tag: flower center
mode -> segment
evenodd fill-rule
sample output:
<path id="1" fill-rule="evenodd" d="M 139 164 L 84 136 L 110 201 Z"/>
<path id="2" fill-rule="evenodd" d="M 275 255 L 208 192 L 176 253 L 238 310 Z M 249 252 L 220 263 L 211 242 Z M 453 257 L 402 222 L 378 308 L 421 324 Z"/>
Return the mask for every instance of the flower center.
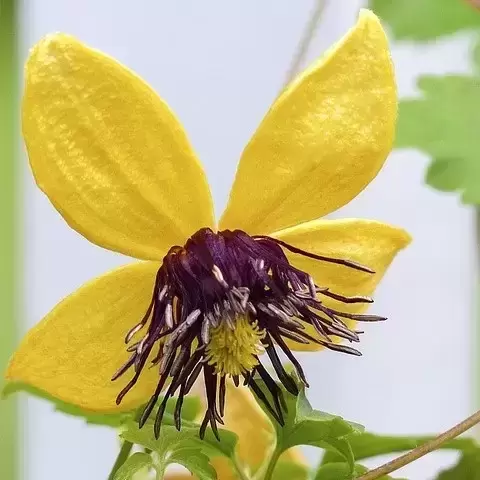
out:
<path id="1" fill-rule="evenodd" d="M 259 363 L 258 355 L 265 351 L 262 347 L 261 340 L 265 338 L 265 330 L 259 328 L 258 321 L 251 322 L 248 317 L 242 315 L 224 322 L 212 330 L 210 340 L 206 349 L 206 359 L 209 365 L 213 366 L 217 375 L 223 376 L 227 375 L 236 376 L 252 371 Z"/>
<path id="2" fill-rule="evenodd" d="M 359 342 L 359 333 L 350 329 L 344 320 L 377 321 L 385 318 L 372 315 L 353 314 L 330 308 L 324 302 L 325 298 L 345 303 L 370 303 L 372 299 L 361 296 L 346 297 L 316 284 L 310 275 L 291 264 L 285 252 L 370 273 L 374 272 L 352 261 L 321 256 L 301 250 L 280 240 L 266 236 L 251 236 L 240 230 L 215 232 L 205 227 L 196 233 L 182 246 L 173 246 L 163 260 L 156 277 L 152 299 L 143 319 L 128 332 L 125 339 L 131 356 L 112 378 L 117 379 L 131 368 L 134 376 L 118 395 L 117 404 L 133 388 L 145 366 L 157 366 L 159 373 L 158 384 L 140 419 L 140 427 L 146 422 L 162 394 L 163 398 L 156 412 L 154 431 L 158 438 L 168 399 L 174 395 L 178 396 L 174 415 L 177 428 L 181 427 L 181 412 L 183 400 L 202 372 L 207 402 L 207 409 L 200 431 L 202 438 L 209 423 L 217 437 L 217 423 L 223 423 L 226 388 L 226 378 L 230 377 L 238 387 L 241 377 L 278 422 L 283 424 L 283 393 L 258 357 L 265 351 L 278 379 L 291 394 L 298 395 L 298 386 L 280 362 L 278 348 L 293 365 L 299 378 L 308 387 L 303 370 L 285 340 L 292 340 L 298 343 L 317 343 L 330 349 L 356 355 L 361 353 L 350 346 L 336 344 L 332 338 L 340 337 L 351 342 Z M 141 340 L 131 344 L 133 337 L 145 327 L 146 332 Z M 259 378 L 271 394 L 269 399 L 259 385 Z"/>

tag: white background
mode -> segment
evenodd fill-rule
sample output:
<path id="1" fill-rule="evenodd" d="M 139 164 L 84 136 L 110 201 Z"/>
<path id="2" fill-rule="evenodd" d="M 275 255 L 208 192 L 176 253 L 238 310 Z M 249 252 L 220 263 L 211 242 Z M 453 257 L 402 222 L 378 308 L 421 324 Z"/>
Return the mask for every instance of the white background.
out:
<path id="1" fill-rule="evenodd" d="M 475 271 L 473 211 L 460 205 L 455 196 L 440 194 L 423 185 L 423 175 L 429 159 L 416 152 L 394 152 L 383 171 L 367 190 L 335 216 L 370 217 L 405 227 L 415 237 L 412 246 L 399 256 L 376 294 L 375 312 L 389 312 L 389 322 L 369 327 L 363 341 L 363 357 L 359 359 L 328 352 L 305 355 L 301 359 L 311 380 L 309 395 L 314 406 L 362 423 L 372 431 L 403 434 L 436 432 L 455 423 L 474 409 L 472 379 L 473 300 Z M 239 154 L 281 87 L 299 38 L 314 5 L 313 0 L 177 1 L 85 0 L 67 3 L 63 0 L 23 0 L 21 19 L 23 60 L 32 44 L 49 31 L 64 31 L 78 36 L 83 41 L 110 54 L 137 71 L 169 102 L 184 124 L 210 178 L 218 213 L 225 203 Z M 35 187 L 28 168 L 24 168 L 25 329 L 37 322 L 56 302 L 91 277 L 124 262 L 124 258 L 93 246 L 69 228 Z M 115 434 L 101 428 L 85 427 L 82 422 L 53 412 L 49 404 L 31 398 L 24 403 L 24 471 L 26 480 L 105 480 L 117 450 Z M 464 36 L 428 46 L 392 45 L 401 95 L 415 95 L 415 78 L 420 72 L 469 72 L 468 54 L 469 38 Z M 331 0 L 325 10 L 317 36 L 309 52 L 309 60 L 318 56 L 353 24 L 361 1 Z M 452 462 L 452 455 L 434 454 L 401 472 L 413 480 L 427 480 L 438 465 Z M 317 457 L 313 449 L 306 452 L 313 463 Z"/>

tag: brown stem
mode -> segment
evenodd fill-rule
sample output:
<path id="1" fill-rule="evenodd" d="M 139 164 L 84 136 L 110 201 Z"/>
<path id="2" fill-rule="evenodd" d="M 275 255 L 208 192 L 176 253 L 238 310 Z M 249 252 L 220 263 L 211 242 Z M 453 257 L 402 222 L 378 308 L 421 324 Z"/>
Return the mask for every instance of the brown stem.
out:
<path id="1" fill-rule="evenodd" d="M 474 414 L 440 435 L 405 454 L 357 478 L 357 480 L 374 480 L 393 472 L 410 463 L 435 450 L 444 443 L 460 435 L 480 422 L 480 410 Z"/>
<path id="2" fill-rule="evenodd" d="M 307 54 L 309 48 L 314 37 L 323 12 L 326 5 L 326 0 L 317 0 L 314 8 L 308 20 L 308 24 L 306 26 L 298 45 L 285 79 L 284 86 L 288 85 L 294 78 L 301 68 Z"/>

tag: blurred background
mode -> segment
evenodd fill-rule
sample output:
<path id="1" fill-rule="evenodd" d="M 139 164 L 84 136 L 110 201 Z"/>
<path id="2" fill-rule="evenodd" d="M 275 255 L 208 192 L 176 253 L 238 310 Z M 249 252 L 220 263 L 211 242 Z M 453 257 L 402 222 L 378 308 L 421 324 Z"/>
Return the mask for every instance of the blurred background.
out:
<path id="1" fill-rule="evenodd" d="M 0 110 L 0 247 L 1 368 L 19 338 L 63 297 L 92 277 L 129 260 L 98 248 L 69 228 L 33 183 L 20 138 L 18 119 L 22 66 L 30 47 L 49 31 L 64 31 L 111 55 L 138 72 L 168 101 L 183 123 L 208 173 L 218 213 L 223 209 L 241 151 L 299 59 L 302 67 L 317 57 L 353 25 L 359 9 L 369 3 L 355 0 L 249 0 L 225 2 L 218 0 L 143 1 L 119 0 L 3 0 L 0 12 Z M 348 206 L 335 213 L 334 217 L 363 217 L 381 220 L 407 228 L 415 242 L 399 255 L 376 294 L 375 313 L 387 313 L 390 321 L 367 327 L 360 358 L 324 352 L 301 358 L 312 383 L 308 395 L 314 407 L 363 423 L 370 431 L 395 434 L 434 433 L 449 427 L 478 408 L 476 377 L 478 370 L 475 300 L 477 285 L 477 240 L 475 207 L 463 205 L 459 194 L 441 192 L 425 184 L 425 173 L 430 162 L 429 147 L 403 137 L 402 146 L 413 146 L 394 151 L 376 180 Z M 17 415 L 12 399 L 0 404 L 0 480 L 104 480 L 119 449 L 115 433 L 103 428 L 86 426 L 82 420 L 56 413 L 48 402 L 22 395 L 17 397 Z M 391 38 L 391 46 L 401 98 L 422 98 L 416 81 L 424 74 L 474 76 L 480 12 L 462 0 L 435 0 L 441 13 L 429 17 L 427 0 L 377 0 L 369 6 L 377 9 Z M 434 453 L 399 472 L 412 480 L 433 479 L 440 466 L 455 462 L 455 453 Z M 460 110 L 455 114 L 468 130 L 461 143 L 475 142 L 478 123 L 470 124 L 474 118 Z M 440 96 L 436 118 L 451 118 Z M 434 136 L 441 146 L 450 139 L 439 127 Z M 311 463 L 317 462 L 317 452 L 305 449 Z"/>

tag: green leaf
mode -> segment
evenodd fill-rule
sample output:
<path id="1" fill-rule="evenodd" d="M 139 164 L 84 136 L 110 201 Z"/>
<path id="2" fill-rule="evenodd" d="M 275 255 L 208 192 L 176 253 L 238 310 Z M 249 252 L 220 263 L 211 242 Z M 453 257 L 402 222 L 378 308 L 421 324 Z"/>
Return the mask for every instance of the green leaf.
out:
<path id="1" fill-rule="evenodd" d="M 200 480 L 209 480 L 216 479 L 217 475 L 215 470 L 209 461 L 209 457 L 203 453 L 201 448 L 182 448 L 184 449 L 171 450 L 171 454 L 168 459 L 164 457 L 163 460 L 166 464 L 173 463 L 181 464 Z"/>
<path id="2" fill-rule="evenodd" d="M 51 403 L 56 411 L 72 416 L 80 417 L 88 424 L 107 426 L 117 428 L 125 421 L 132 417 L 136 413 L 132 411 L 116 413 L 100 413 L 83 410 L 79 407 L 73 405 L 62 401 L 44 392 L 29 385 L 17 382 L 9 382 L 4 388 L 1 393 L 1 397 L 7 397 L 12 394 L 20 392 L 24 392 L 28 394 L 47 401 Z"/>
<path id="3" fill-rule="evenodd" d="M 308 480 L 310 477 L 310 472 L 308 468 L 304 465 L 287 460 L 280 459 L 276 465 L 275 469 L 273 473 L 272 480 Z"/>
<path id="4" fill-rule="evenodd" d="M 417 83 L 423 95 L 422 98 L 400 101 L 396 143 L 397 148 L 416 148 L 432 156 L 432 162 L 428 170 L 426 180 L 429 185 L 443 191 L 456 191 L 460 193 L 464 203 L 473 204 L 480 204 L 480 136 L 477 131 L 480 120 L 480 78 L 464 76 L 422 76 Z"/>
<path id="5" fill-rule="evenodd" d="M 479 39 L 474 46 L 472 50 L 472 57 L 474 65 L 475 68 L 477 73 L 480 71 L 480 39 Z"/>
<path id="6" fill-rule="evenodd" d="M 298 385 L 300 389 L 298 396 L 293 395 L 286 391 L 282 384 L 277 384 L 282 391 L 287 408 L 284 414 L 284 426 L 282 426 L 273 418 L 271 414 L 260 400 L 258 403 L 270 419 L 275 428 L 277 435 L 277 451 L 281 452 L 298 445 L 308 445 L 333 449 L 341 455 L 342 461 L 346 461 L 353 470 L 354 458 L 346 436 L 355 432 L 363 432 L 363 426 L 347 421 L 340 417 L 313 409 L 306 397 L 303 385 Z M 264 382 L 257 378 L 256 382 L 267 398 L 272 398 Z"/>
<path id="7" fill-rule="evenodd" d="M 480 449 L 477 448 L 475 451 L 464 454 L 455 466 L 447 470 L 443 470 L 436 478 L 436 480 L 480 480 Z"/>
<path id="8" fill-rule="evenodd" d="M 202 447 L 211 457 L 221 455 L 228 457 L 233 459 L 238 438 L 236 434 L 225 429 L 219 429 L 221 441 L 218 441 L 210 428 L 207 429 L 203 440 L 200 439 L 198 433 L 201 426 L 193 421 L 197 417 L 201 407 L 201 399 L 190 395 L 184 398 L 182 408 L 182 431 L 186 428 L 193 432 L 194 436 L 202 446 Z M 167 402 L 162 424 L 175 427 L 174 410 L 176 402 L 176 398 L 170 398 Z M 152 442 L 157 442 L 150 430 L 148 437 Z M 153 420 L 149 420 L 145 426 L 145 429 L 151 428 Z"/>
<path id="9" fill-rule="evenodd" d="M 74 405 L 62 401 L 36 388 L 29 385 L 17 382 L 9 382 L 3 389 L 1 393 L 1 397 L 7 397 L 15 393 L 22 392 L 50 402 L 58 412 L 71 416 L 80 417 L 88 424 L 107 426 L 117 428 L 136 415 L 136 411 L 113 413 L 99 413 L 84 410 Z M 201 409 L 201 401 L 198 396 L 190 395 L 184 399 L 182 410 L 182 419 L 188 421 L 193 421 L 198 415 Z M 172 417 L 172 425 L 173 423 L 173 415 L 175 407 L 176 399 L 172 398 L 167 402 L 166 413 Z"/>
<path id="10" fill-rule="evenodd" d="M 220 443 L 216 438 L 211 430 L 207 429 L 205 436 L 202 442 L 202 446 L 204 450 L 210 457 L 222 455 L 232 459 L 234 458 L 236 445 L 238 441 L 238 436 L 234 433 L 224 429 L 220 429 Z M 199 427 L 195 427 L 197 432 Z"/>
<path id="11" fill-rule="evenodd" d="M 426 175 L 426 183 L 439 191 L 459 192 L 463 202 L 469 204 L 480 204 L 480 138 L 477 132 L 480 116 L 478 105 L 480 101 L 480 77 L 472 76 L 454 76 L 449 75 L 440 77 L 430 76 L 420 77 L 418 84 L 423 98 L 401 101 L 400 106 L 396 146 L 400 148 L 410 147 L 419 149 L 433 158 Z M 370 0 L 370 6 L 390 27 L 395 37 L 400 39 L 431 40 L 463 30 L 473 30 L 480 33 L 480 11 L 474 8 L 466 0 Z M 471 53 L 478 72 L 480 71 L 480 41 Z"/>
<path id="12" fill-rule="evenodd" d="M 464 0 L 370 0 L 370 8 L 384 21 L 389 24 L 393 34 L 397 39 L 407 39 L 423 41 L 435 39 L 439 37 L 452 34 L 462 30 L 480 29 L 480 12 L 477 11 Z"/>
<path id="13" fill-rule="evenodd" d="M 119 468 L 114 477 L 114 480 L 131 480 L 136 473 L 143 468 L 152 467 L 153 465 L 152 457 L 148 454 L 138 452 L 129 457 L 121 467 Z"/>
<path id="14" fill-rule="evenodd" d="M 156 453 L 155 458 L 155 468 L 159 471 L 163 472 L 169 464 L 176 463 L 184 466 L 201 480 L 216 479 L 216 473 L 209 461 L 212 457 L 221 455 L 233 459 L 235 448 L 238 438 L 235 434 L 223 429 L 219 429 L 221 441 L 217 441 L 210 429 L 207 429 L 204 441 L 199 438 L 199 426 L 192 422 L 186 421 L 182 422 L 182 430 L 178 432 L 173 424 L 173 418 L 170 413 L 166 412 L 164 418 L 159 439 L 154 438 L 153 427 L 153 420 L 148 420 L 143 428 L 139 430 L 137 422 L 131 421 L 127 422 L 121 435 L 124 439 L 149 449 Z"/>
<path id="15" fill-rule="evenodd" d="M 198 416 L 201 410 L 202 406 L 201 400 L 199 396 L 189 395 L 184 398 L 181 413 L 182 423 L 187 422 L 193 422 Z M 176 396 L 167 400 L 167 406 L 166 404 L 165 414 L 168 422 L 172 425 L 174 425 L 174 419 L 173 417 L 177 400 Z M 159 397 L 159 403 L 163 399 L 163 395 Z"/>
<path id="16" fill-rule="evenodd" d="M 163 473 L 169 464 L 179 464 L 184 466 L 201 480 L 207 480 L 216 479 L 216 473 L 209 461 L 209 457 L 203 450 L 202 442 L 198 436 L 198 428 L 189 427 L 183 426 L 181 431 L 177 431 L 175 427 L 171 425 L 163 424 L 160 437 L 157 441 L 153 434 L 153 422 L 148 421 L 146 425 L 140 430 L 136 422 L 128 422 L 125 429 L 121 435 L 124 439 L 149 449 L 156 453 L 154 465 L 156 470 Z"/>
<path id="17" fill-rule="evenodd" d="M 430 436 L 395 436 L 377 435 L 370 433 L 358 433 L 348 436 L 348 441 L 356 461 L 377 456 L 393 453 L 397 453 L 410 450 L 434 438 Z M 464 438 L 456 438 L 445 443 L 439 448 L 444 449 L 449 449 L 460 450 L 464 452 L 475 452 L 478 448 L 477 444 L 474 439 Z M 343 456 L 334 450 L 330 449 L 326 451 L 322 460 L 322 464 L 326 464 L 332 462 L 339 462 L 344 461 Z"/>
<path id="18" fill-rule="evenodd" d="M 353 473 L 348 464 L 344 463 L 339 463 L 331 463 L 321 466 L 317 471 L 314 480 L 352 480 L 365 473 L 368 472 L 368 468 L 358 464 L 355 465 Z M 392 480 L 394 478 L 386 475 L 378 478 L 380 480 Z"/>

